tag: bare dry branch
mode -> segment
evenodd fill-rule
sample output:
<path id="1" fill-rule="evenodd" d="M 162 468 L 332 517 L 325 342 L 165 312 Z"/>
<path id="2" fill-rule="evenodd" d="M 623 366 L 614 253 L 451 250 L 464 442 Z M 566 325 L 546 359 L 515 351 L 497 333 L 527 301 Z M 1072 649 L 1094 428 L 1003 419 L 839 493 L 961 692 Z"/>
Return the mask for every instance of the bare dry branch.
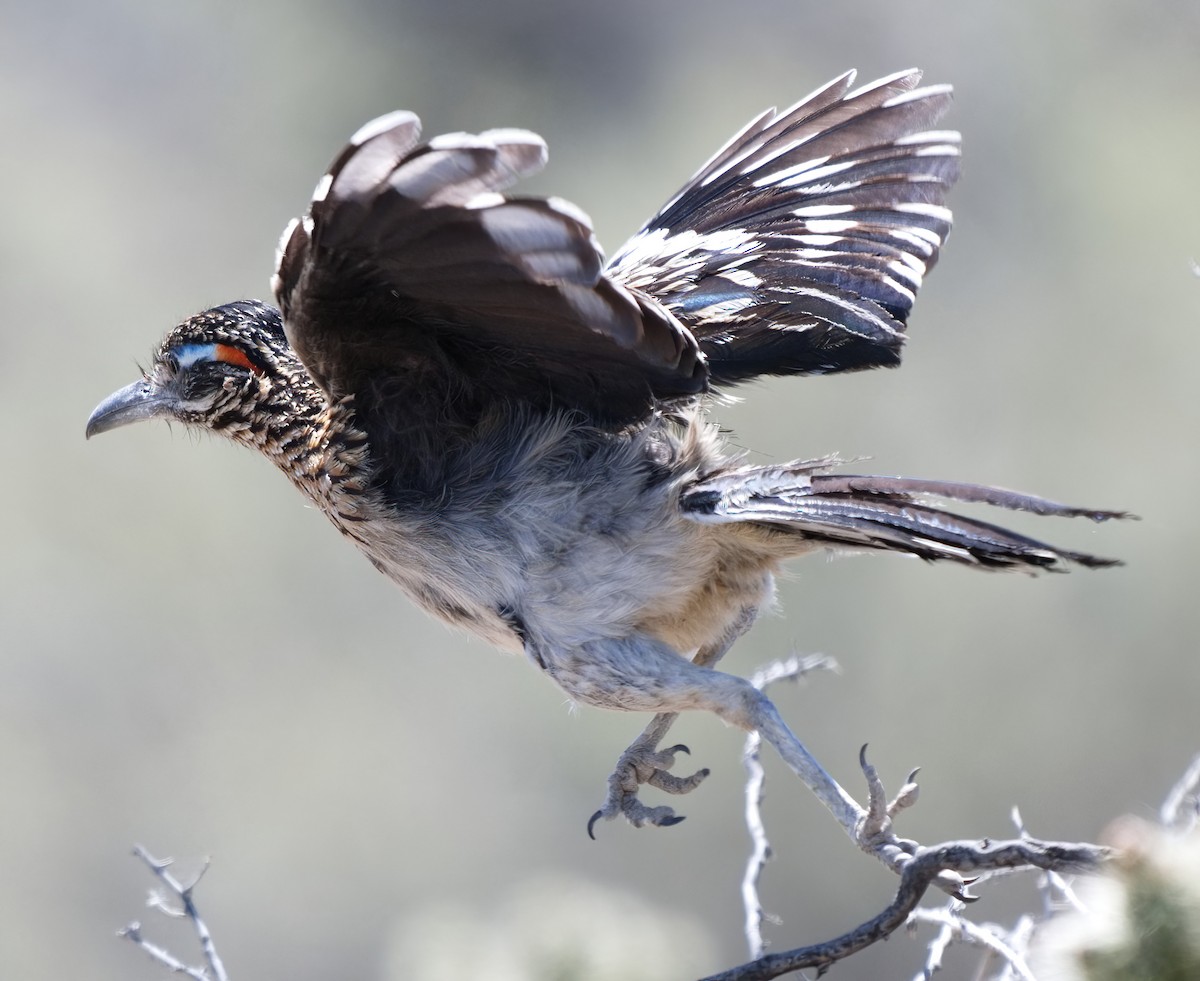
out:
<path id="1" fill-rule="evenodd" d="M 155 961 L 164 966 L 173 973 L 183 974 L 196 981 L 213 981 L 204 968 L 191 967 L 176 958 L 163 948 L 148 941 L 141 935 L 141 925 L 139 921 L 134 921 L 119 931 L 118 935 L 133 942 Z"/>
<path id="2" fill-rule="evenodd" d="M 752 845 L 742 882 L 742 898 L 745 915 L 744 930 L 751 959 L 760 957 L 763 951 L 762 924 L 767 915 L 762 907 L 758 892 L 759 879 L 772 853 L 761 811 L 765 790 L 765 772 L 759 755 L 762 739 L 757 731 L 751 731 L 747 737 L 742 759 L 749 775 L 745 787 L 745 819 Z M 795 656 L 769 663 L 758 670 L 749 680 L 760 692 L 776 682 L 801 680 L 808 674 L 817 670 L 838 671 L 838 665 L 834 659 L 821 655 L 810 655 L 803 658 Z"/>
<path id="3" fill-rule="evenodd" d="M 704 981 L 762 981 L 805 968 L 816 968 L 820 971 L 888 936 L 905 923 L 927 890 L 943 872 L 973 874 L 1004 868 L 1034 868 L 1064 872 L 1093 871 L 1110 857 L 1110 849 L 1090 844 L 1043 842 L 1027 838 L 1007 841 L 949 842 L 933 847 L 918 847 L 902 870 L 899 889 L 892 903 L 878 914 L 840 937 L 788 951 L 769 954 L 730 970 L 709 977 Z"/>
<path id="4" fill-rule="evenodd" d="M 924 972 L 916 978 L 929 979 L 941 966 L 941 958 L 952 942 L 965 942 L 983 948 L 1006 963 L 1011 975 L 1024 981 L 1036 981 L 1018 948 L 1005 939 L 1009 931 L 1001 930 L 975 923 L 962 915 L 963 905 L 952 902 L 952 906 L 940 908 L 916 908 L 909 915 L 908 921 L 911 925 L 919 922 L 941 926 L 938 936 L 930 944 Z"/>
<path id="5" fill-rule="evenodd" d="M 193 925 L 205 959 L 206 967 L 190 967 L 162 948 L 149 942 L 142 936 L 140 923 L 135 921 L 119 931 L 119 935 L 133 942 L 153 959 L 175 973 L 182 973 L 197 981 L 228 981 L 228 977 L 206 924 L 200 916 L 193 900 L 193 890 L 207 869 L 207 862 L 190 882 L 185 884 L 170 873 L 171 859 L 155 859 L 142 845 L 135 845 L 133 852 L 155 875 L 179 905 L 174 907 L 166 894 L 152 892 L 147 904 L 166 916 L 187 918 Z"/>

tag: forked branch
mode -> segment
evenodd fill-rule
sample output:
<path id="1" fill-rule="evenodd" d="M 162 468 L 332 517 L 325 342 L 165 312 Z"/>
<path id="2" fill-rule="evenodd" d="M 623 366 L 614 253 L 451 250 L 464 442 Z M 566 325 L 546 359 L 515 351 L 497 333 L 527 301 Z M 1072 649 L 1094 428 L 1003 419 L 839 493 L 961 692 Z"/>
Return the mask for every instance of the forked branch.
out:
<path id="1" fill-rule="evenodd" d="M 204 955 L 205 967 L 188 966 L 166 950 L 146 940 L 142 933 L 142 925 L 136 920 L 119 931 L 119 935 L 133 942 L 157 962 L 168 968 L 173 973 L 183 974 L 195 981 L 229 981 L 207 925 L 199 915 L 193 899 L 193 891 L 207 869 L 207 862 L 190 882 L 184 883 L 170 873 L 171 859 L 155 859 L 142 845 L 135 845 L 133 852 L 154 874 L 166 888 L 166 893 L 152 891 L 147 905 L 168 917 L 188 919 L 192 924 Z"/>
<path id="2" fill-rule="evenodd" d="M 1110 857 L 1110 850 L 1101 846 L 1020 839 L 1007 841 L 949 842 L 933 847 L 918 847 L 901 872 L 899 887 L 892 903 L 878 914 L 847 933 L 831 940 L 786 951 L 773 953 L 705 979 L 709 981 L 763 981 L 806 968 L 826 969 L 831 965 L 887 937 L 905 923 L 930 886 L 945 871 L 967 876 L 998 869 L 1040 869 L 1059 872 L 1092 872 Z"/>

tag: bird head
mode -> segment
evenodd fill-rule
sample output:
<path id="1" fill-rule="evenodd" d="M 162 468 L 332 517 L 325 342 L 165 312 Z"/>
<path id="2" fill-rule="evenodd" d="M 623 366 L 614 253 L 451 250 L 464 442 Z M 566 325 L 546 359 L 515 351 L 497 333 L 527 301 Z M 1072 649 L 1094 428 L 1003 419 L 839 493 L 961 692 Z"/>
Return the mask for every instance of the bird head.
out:
<path id="1" fill-rule="evenodd" d="M 275 308 L 257 301 L 238 301 L 199 313 L 175 327 L 165 337 L 143 378 L 112 394 L 97 406 L 87 421 L 87 437 L 144 419 L 164 418 L 223 433 L 242 442 L 258 442 L 284 412 L 296 397 L 295 384 L 303 369 L 284 336 L 280 314 Z"/>

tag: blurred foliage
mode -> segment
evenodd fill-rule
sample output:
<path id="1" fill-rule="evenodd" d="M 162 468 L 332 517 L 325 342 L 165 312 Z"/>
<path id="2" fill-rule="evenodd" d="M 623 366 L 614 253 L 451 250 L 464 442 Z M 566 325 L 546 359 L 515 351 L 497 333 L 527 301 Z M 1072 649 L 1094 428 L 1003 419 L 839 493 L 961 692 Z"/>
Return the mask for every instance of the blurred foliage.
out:
<path id="1" fill-rule="evenodd" d="M 128 380 L 166 327 L 204 305 L 266 292 L 275 239 L 347 135 L 371 115 L 400 106 L 420 111 L 430 132 L 526 125 L 549 138 L 552 163 L 526 190 L 564 195 L 588 210 L 612 250 L 717 146 L 764 105 L 790 102 L 854 64 L 869 78 L 915 63 L 958 91 L 949 125 L 964 132 L 965 174 L 953 197 L 957 228 L 918 305 L 902 371 L 757 385 L 718 416 L 758 458 L 870 453 L 879 471 L 995 482 L 1095 506 L 1132 508 L 1144 521 L 1096 528 L 1030 518 L 1029 532 L 1129 561 L 1123 570 L 1036 579 L 978 575 L 887 558 L 799 563 L 781 587 L 781 616 L 766 619 L 728 660 L 737 672 L 794 648 L 836 655 L 845 673 L 780 696 L 782 710 L 838 779 L 857 789 L 856 752 L 862 741 L 893 784 L 920 762 L 924 795 L 901 829 L 922 840 L 1004 833 L 1014 803 L 1038 837 L 1092 837 L 1112 815 L 1154 806 L 1197 745 L 1200 616 L 1195 587 L 1200 282 L 1188 266 L 1200 253 L 1197 192 L 1200 8 L 1189 2 L 1056 4 L 774 0 L 541 4 L 523 0 L 181 2 L 0 5 L 0 176 L 7 190 L 0 236 L 0 406 L 5 423 L 0 576 L 0 978 L 158 977 L 111 933 L 136 913 L 143 886 L 127 845 L 140 839 L 155 853 L 214 857 L 205 904 L 234 977 L 386 978 L 388 935 L 425 903 L 470 901 L 467 929 L 494 938 L 490 914 L 528 878 L 559 872 L 703 925 L 722 965 L 741 959 L 740 737 L 706 719 L 685 719 L 677 734 L 715 775 L 679 807 L 689 821 L 662 834 L 605 825 L 596 844 L 583 834 L 614 758 L 645 720 L 566 710 L 563 697 L 526 665 L 450 634 L 418 615 L 261 461 L 233 447 L 148 425 L 83 443 L 83 422 L 96 401 Z M 893 889 L 888 874 L 852 849 L 818 805 L 774 768 L 766 810 L 778 854 L 763 884 L 777 946 L 825 939 L 874 912 Z M 842 979 L 910 976 L 922 953 L 896 941 L 838 968 Z M 1003 920 L 1012 910 L 990 898 L 986 916 Z"/>
<path id="2" fill-rule="evenodd" d="M 1200 837 L 1194 829 L 1187 835 L 1171 834 L 1130 816 L 1116 823 L 1106 836 L 1121 852 L 1107 875 L 1082 885 L 1080 895 L 1084 908 L 1060 915 L 1037 938 L 1031 966 L 1039 977 L 1070 981 L 1188 981 L 1200 977 Z"/>

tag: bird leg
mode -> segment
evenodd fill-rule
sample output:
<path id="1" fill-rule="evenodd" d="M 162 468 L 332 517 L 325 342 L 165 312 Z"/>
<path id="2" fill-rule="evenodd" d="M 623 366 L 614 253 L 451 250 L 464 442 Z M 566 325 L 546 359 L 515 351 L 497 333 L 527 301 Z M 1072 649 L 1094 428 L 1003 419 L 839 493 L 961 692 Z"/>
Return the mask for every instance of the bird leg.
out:
<path id="1" fill-rule="evenodd" d="M 865 744 L 860 751 L 860 765 L 867 783 L 867 805 L 864 809 L 827 773 L 785 723 L 772 702 L 760 691 L 747 683 L 747 687 L 758 696 L 757 700 L 747 699 L 748 705 L 742 713 L 727 717 L 723 710 L 714 706 L 713 711 L 731 723 L 748 730 L 756 730 L 762 738 L 773 746 L 787 764 L 830 811 L 849 836 L 861 850 L 876 857 L 895 872 L 900 873 L 919 847 L 915 841 L 898 837 L 893 830 L 893 818 L 916 802 L 918 795 L 914 769 L 895 798 L 889 802 L 883 783 L 874 767 L 867 761 Z M 963 902 L 975 899 L 965 891 L 969 883 L 953 871 L 944 871 L 935 878 L 935 885 Z"/>
<path id="2" fill-rule="evenodd" d="M 589 837 L 595 839 L 594 828 L 598 820 L 611 820 L 621 813 L 634 827 L 668 827 L 685 820 L 668 805 L 648 806 L 638 799 L 639 788 L 645 783 L 674 795 L 690 794 L 711 772 L 706 766 L 684 778 L 670 773 L 678 753 L 690 754 L 688 747 L 682 743 L 660 751 L 658 746 L 677 718 L 678 712 L 658 713 L 635 740 L 623 751 L 607 781 L 608 790 L 604 804 L 589 819 L 587 827 Z M 758 608 L 755 604 L 744 606 L 719 641 L 700 648 L 693 659 L 695 665 L 710 667 L 720 660 L 738 638 L 748 630 L 757 617 Z"/>
<path id="3" fill-rule="evenodd" d="M 788 727 L 769 698 L 747 680 L 687 661 L 662 642 L 644 635 L 586 643 L 575 650 L 547 652 L 546 667 L 557 683 L 574 698 L 599 707 L 629 711 L 657 711 L 659 715 L 632 748 L 644 741 L 648 747 L 664 734 L 678 711 L 708 710 L 738 729 L 757 732 L 826 807 L 858 847 L 898 872 L 909 862 L 918 844 L 895 835 L 891 818 L 916 801 L 916 786 L 910 783 L 889 803 L 881 780 L 862 755 L 861 760 L 868 785 L 868 807 L 861 807 L 824 769 Z M 951 872 L 938 878 L 939 888 L 966 899 L 964 881 Z M 624 786 L 617 777 L 609 785 Z"/>

